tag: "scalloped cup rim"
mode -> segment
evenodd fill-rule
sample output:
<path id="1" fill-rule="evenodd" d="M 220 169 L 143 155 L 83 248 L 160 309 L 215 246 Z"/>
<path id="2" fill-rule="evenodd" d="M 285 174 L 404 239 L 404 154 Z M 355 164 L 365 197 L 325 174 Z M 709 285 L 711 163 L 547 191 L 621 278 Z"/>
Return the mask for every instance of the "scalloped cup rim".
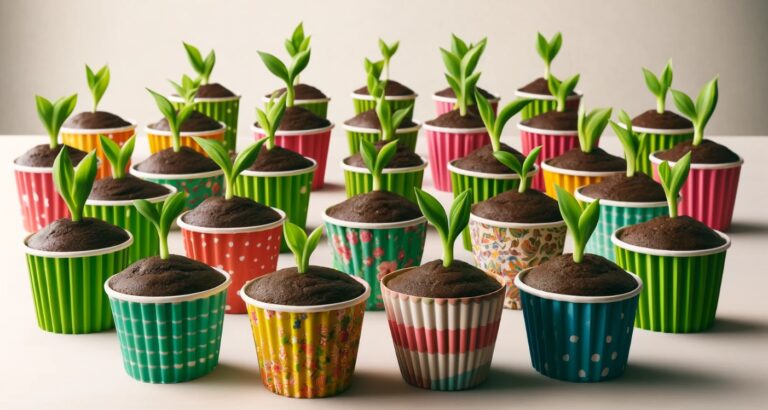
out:
<path id="1" fill-rule="evenodd" d="M 539 128 L 537 128 L 522 124 L 522 122 L 518 122 L 516 125 L 519 130 L 522 131 L 535 134 L 557 136 L 565 136 L 578 137 L 578 130 L 550 130 Z"/>
<path id="2" fill-rule="evenodd" d="M 667 207 L 668 205 L 667 201 L 636 202 L 612 200 L 604 199 L 600 199 L 600 205 L 628 208 L 650 208 Z M 575 198 L 580 201 L 589 203 L 593 202 L 598 198 L 593 198 L 586 195 L 580 191 L 588 185 L 582 185 L 584 186 L 577 187 L 574 192 Z"/>
<path id="3" fill-rule="evenodd" d="M 625 173 L 626 171 L 625 169 L 614 171 L 594 171 L 572 170 L 549 165 L 548 161 L 552 159 L 549 159 L 542 161 L 541 166 L 543 170 L 550 172 L 559 174 L 572 176 L 593 177 L 607 177 L 613 175 Z"/>
<path id="4" fill-rule="evenodd" d="M 421 156 L 422 164 L 407 167 L 391 168 L 385 168 L 382 170 L 382 174 L 397 174 L 413 172 L 424 170 L 428 165 L 428 161 Z M 340 162 L 340 166 L 343 171 L 347 171 L 357 173 L 367 174 L 371 174 L 367 168 L 350 165 L 341 160 Z M 351 158 L 348 157 L 344 159 Z"/>
<path id="5" fill-rule="evenodd" d="M 331 97 L 326 97 L 322 98 L 316 98 L 304 99 L 294 98 L 294 106 L 307 104 L 318 103 L 323 103 L 331 101 Z M 265 103 L 271 101 L 272 97 L 271 95 L 266 95 L 261 98 L 261 101 Z"/>
<path id="6" fill-rule="evenodd" d="M 690 163 L 690 169 L 705 170 L 716 170 L 733 168 L 742 166 L 744 163 L 744 158 L 737 154 L 740 160 L 726 163 Z M 663 151 L 656 151 L 649 154 L 649 159 L 652 164 L 658 165 L 665 161 L 666 161 L 657 157 L 656 154 Z M 674 166 L 677 161 L 667 161 L 670 166 Z"/>
<path id="7" fill-rule="evenodd" d="M 107 128 L 95 128 L 91 129 L 81 128 L 61 127 L 60 133 L 73 134 L 87 135 L 92 134 L 107 134 L 111 133 L 124 132 L 134 130 L 138 127 L 138 122 L 132 119 L 124 120 L 131 124 L 119 127 Z"/>
<path id="8" fill-rule="evenodd" d="M 482 299 L 490 298 L 498 296 L 497 294 L 501 294 L 502 298 L 506 291 L 507 285 L 505 279 L 498 275 L 486 272 L 484 272 L 487 276 L 491 277 L 501 285 L 498 289 L 491 292 L 480 295 L 466 297 L 444 298 L 411 295 L 395 291 L 386 286 L 386 282 L 390 280 L 394 277 L 408 271 L 420 267 L 418 266 L 413 266 L 392 271 L 381 278 L 380 283 L 381 288 L 386 291 L 399 297 L 402 296 L 410 298 L 434 300 L 440 302 L 449 302 L 468 303 Z"/>
<path id="9" fill-rule="evenodd" d="M 531 223 L 498 221 L 482 217 L 470 212 L 470 222 L 475 221 L 487 225 L 501 228 L 522 229 L 537 229 L 551 228 L 565 226 L 566 224 L 564 220 L 548 222 L 537 222 Z"/>
<path id="10" fill-rule="evenodd" d="M 458 167 L 453 163 L 460 159 L 454 159 L 447 164 L 447 169 L 451 172 L 462 175 L 480 178 L 502 180 L 520 180 L 520 175 L 513 172 L 501 174 L 492 173 L 479 171 L 467 170 Z M 539 166 L 534 163 L 534 170 L 527 176 L 532 177 L 538 174 L 539 170 Z"/>
<path id="11" fill-rule="evenodd" d="M 184 221 L 183 216 L 193 211 L 186 211 L 179 216 L 176 221 L 176 222 L 180 229 L 192 232 L 208 234 L 227 234 L 248 233 L 264 231 L 281 226 L 286 222 L 287 217 L 285 212 L 275 207 L 269 207 L 280 215 L 280 219 L 279 220 L 260 225 L 256 225 L 236 227 L 204 227 L 191 224 Z"/>
<path id="12" fill-rule="evenodd" d="M 304 158 L 312 162 L 312 165 L 304 168 L 294 170 L 282 171 L 256 171 L 247 169 L 241 172 L 240 176 L 261 177 L 271 177 L 290 176 L 299 175 L 315 171 L 318 166 L 317 161 L 311 158 L 305 156 Z"/>
<path id="13" fill-rule="evenodd" d="M 159 196 L 148 198 L 140 198 L 124 200 L 114 200 L 92 199 L 87 199 L 85 205 L 90 206 L 132 206 L 135 200 L 143 199 L 151 203 L 157 203 L 163 201 L 169 197 L 177 192 L 177 188 L 171 185 L 167 184 L 159 184 L 161 185 L 169 190 L 169 192 L 165 194 Z"/>
<path id="14" fill-rule="evenodd" d="M 732 243 L 730 237 L 721 231 L 712 230 L 727 242 L 722 245 L 712 248 L 696 250 L 668 250 L 645 247 L 631 244 L 621 240 L 618 236 L 619 232 L 633 225 L 621 227 L 612 233 L 611 238 L 612 244 L 622 249 L 628 250 L 636 253 L 655 256 L 670 257 L 691 257 L 704 256 L 722 253 L 727 251 L 730 247 Z"/>
<path id="15" fill-rule="evenodd" d="M 335 218 L 328 215 L 328 210 L 330 207 L 324 210 L 322 214 L 322 219 L 325 223 L 329 223 L 338 226 L 356 229 L 379 230 L 395 229 L 408 227 L 427 223 L 426 219 L 423 215 L 417 218 L 403 221 L 384 223 L 374 223 L 360 222 L 346 221 Z"/>
<path id="16" fill-rule="evenodd" d="M 377 134 L 381 133 L 381 130 L 377 128 L 370 128 L 347 125 L 346 123 L 342 123 L 342 127 L 345 131 L 352 132 L 371 134 Z M 395 129 L 395 135 L 416 132 L 422 128 L 423 122 L 413 120 L 416 125 L 409 127 Z"/>
<path id="17" fill-rule="evenodd" d="M 561 294 L 544 291 L 532 287 L 524 283 L 522 279 L 527 273 L 537 267 L 530 267 L 519 272 L 516 276 L 514 282 L 515 286 L 521 291 L 544 299 L 572 303 L 595 304 L 619 302 L 625 300 L 638 296 L 641 292 L 644 286 L 643 280 L 637 275 L 631 272 L 625 271 L 628 274 L 635 280 L 637 284 L 636 288 L 628 292 L 620 294 L 603 296 L 585 296 Z"/>
<path id="18" fill-rule="evenodd" d="M 335 123 L 328 121 L 331 123 L 324 127 L 310 129 L 304 130 L 278 130 L 274 133 L 276 137 L 286 137 L 301 136 L 317 134 L 331 130 L 335 127 Z M 267 135 L 263 128 L 257 127 L 253 122 L 250 128 L 252 132 L 263 135 Z"/>
<path id="19" fill-rule="evenodd" d="M 231 285 L 232 280 L 231 275 L 222 269 L 213 267 L 212 268 L 225 277 L 225 281 L 215 287 L 205 290 L 188 294 L 168 296 L 141 296 L 122 293 L 114 290 L 109 286 L 112 278 L 107 279 L 103 286 L 105 291 L 109 297 L 122 301 L 134 303 L 147 304 L 163 304 L 187 302 L 206 298 L 224 291 Z"/>
<path id="20" fill-rule="evenodd" d="M 224 171 L 220 169 L 209 171 L 185 174 L 173 174 L 153 173 L 136 170 L 136 166 L 140 163 L 130 165 L 129 173 L 137 177 L 144 179 L 164 179 L 173 180 L 192 179 L 196 179 L 220 176 L 224 174 Z"/>
<path id="21" fill-rule="evenodd" d="M 120 228 L 127 233 L 129 237 L 125 242 L 108 247 L 88 250 L 74 251 L 49 251 L 39 250 L 29 247 L 27 244 L 28 239 L 36 233 L 27 234 L 22 242 L 22 247 L 27 255 L 49 258 L 64 259 L 68 259 L 106 255 L 112 253 L 128 248 L 134 243 L 134 236 L 127 229 Z"/>
<path id="22" fill-rule="evenodd" d="M 353 275 L 349 275 L 359 283 L 364 286 L 365 290 L 362 294 L 354 298 L 345 301 L 321 305 L 285 305 L 268 303 L 259 301 L 247 295 L 246 290 L 250 284 L 274 273 L 273 272 L 247 281 L 237 293 L 247 305 L 251 305 L 261 309 L 280 312 L 291 313 L 320 313 L 334 311 L 351 307 L 360 304 L 365 303 L 370 296 L 371 292 L 371 286 L 363 279 Z"/>

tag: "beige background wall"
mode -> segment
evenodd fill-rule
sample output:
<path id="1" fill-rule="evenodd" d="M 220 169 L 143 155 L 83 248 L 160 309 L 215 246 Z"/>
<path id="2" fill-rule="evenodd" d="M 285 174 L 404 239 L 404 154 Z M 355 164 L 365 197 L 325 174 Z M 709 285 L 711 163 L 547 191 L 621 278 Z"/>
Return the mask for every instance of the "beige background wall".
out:
<path id="1" fill-rule="evenodd" d="M 167 0 L 1 0 L 0 11 L 0 134 L 43 132 L 35 113 L 33 98 L 35 92 L 52 98 L 79 91 L 82 110 L 90 107 L 83 65 L 111 64 L 112 82 L 101 107 L 145 124 L 160 117 L 144 87 L 170 91 L 165 80 L 191 71 L 181 45 L 182 39 L 217 52 L 218 62 L 212 78 L 244 95 L 240 130 L 253 120 L 256 97 L 279 86 L 258 60 L 256 49 L 284 54 L 281 43 L 300 19 L 313 36 L 313 58 L 303 80 L 320 87 L 333 98 L 329 117 L 338 123 L 353 114 L 348 93 L 365 82 L 361 62 L 364 56 L 377 57 L 376 38 L 401 39 L 401 47 L 393 63 L 392 76 L 421 93 L 415 117 L 429 120 L 435 113 L 428 95 L 445 86 L 438 46 L 446 46 L 452 31 L 472 40 L 487 35 L 490 41 L 481 64 L 482 86 L 510 98 L 514 89 L 541 74 L 543 67 L 533 48 L 537 29 L 549 35 L 560 29 L 564 35 L 564 46 L 554 66 L 555 74 L 583 73 L 580 88 L 585 92 L 587 105 L 623 107 L 633 114 L 654 107 L 654 98 L 645 88 L 640 69 L 642 65 L 658 72 L 670 56 L 676 66 L 674 87 L 693 93 L 718 72 L 721 77 L 721 101 L 710 128 L 712 135 L 768 135 L 768 0 L 661 0 L 645 1 L 611 0 L 549 1 L 432 0 L 341 1 Z"/>

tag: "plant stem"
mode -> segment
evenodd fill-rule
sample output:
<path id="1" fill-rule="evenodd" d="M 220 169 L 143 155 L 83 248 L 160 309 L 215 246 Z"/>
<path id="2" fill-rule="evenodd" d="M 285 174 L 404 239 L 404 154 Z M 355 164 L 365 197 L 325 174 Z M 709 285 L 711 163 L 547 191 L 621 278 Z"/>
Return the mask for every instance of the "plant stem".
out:
<path id="1" fill-rule="evenodd" d="M 294 105 L 295 93 L 294 85 L 290 81 L 287 85 L 286 90 L 286 107 L 291 107 Z"/>
<path id="2" fill-rule="evenodd" d="M 372 187 L 374 191 L 380 191 L 382 188 L 382 176 L 380 172 L 372 174 L 373 180 L 373 185 Z"/>
<path id="3" fill-rule="evenodd" d="M 581 263 L 583 259 L 584 251 L 584 246 L 578 241 L 574 241 L 573 260 L 577 263 Z"/>
<path id="4" fill-rule="evenodd" d="M 701 127 L 696 124 L 694 124 L 694 136 L 692 144 L 693 146 L 697 146 L 700 145 L 704 138 L 703 132 L 701 129 Z"/>
<path id="5" fill-rule="evenodd" d="M 549 62 L 545 62 L 545 70 L 544 79 L 548 79 L 550 75 L 550 64 Z"/>
<path id="6" fill-rule="evenodd" d="M 266 138 L 267 138 L 266 145 L 268 150 L 270 150 L 274 148 L 275 146 L 275 137 L 274 132 L 270 133 Z"/>
<path id="7" fill-rule="evenodd" d="M 49 137 L 49 145 L 51 150 L 52 150 L 58 147 L 58 139 L 57 135 L 53 134 L 50 134 Z"/>
<path id="8" fill-rule="evenodd" d="M 521 193 L 525 193 L 529 187 L 531 177 L 529 179 L 527 174 L 525 175 L 520 175 L 521 180 L 518 188 L 518 192 Z"/>
<path id="9" fill-rule="evenodd" d="M 453 247 L 453 243 L 447 240 L 447 238 L 443 240 L 443 266 L 447 268 L 451 267 L 454 259 L 453 252 L 454 251 Z"/>
<path id="10" fill-rule="evenodd" d="M 496 152 L 500 150 L 501 149 L 500 144 L 500 135 L 493 135 L 491 136 L 491 140 L 492 148 L 493 152 Z"/>
<path id="11" fill-rule="evenodd" d="M 672 218 L 676 218 L 678 215 L 678 209 L 677 204 L 678 198 L 674 195 L 668 195 L 668 199 L 669 217 Z"/>
<path id="12" fill-rule="evenodd" d="M 173 150 L 174 152 L 178 152 L 180 151 L 181 145 L 180 134 L 178 130 L 172 130 L 172 140 Z"/>
<path id="13" fill-rule="evenodd" d="M 167 232 L 161 232 L 160 237 L 160 258 L 166 260 L 169 258 L 169 253 L 167 237 Z"/>
<path id="14" fill-rule="evenodd" d="M 657 96 L 657 100 L 656 109 L 657 113 L 662 114 L 665 112 L 665 97 L 666 96 L 662 95 L 661 96 Z"/>
<path id="15" fill-rule="evenodd" d="M 225 199 L 228 200 L 232 199 L 234 195 L 234 182 L 231 176 L 225 174 Z"/>

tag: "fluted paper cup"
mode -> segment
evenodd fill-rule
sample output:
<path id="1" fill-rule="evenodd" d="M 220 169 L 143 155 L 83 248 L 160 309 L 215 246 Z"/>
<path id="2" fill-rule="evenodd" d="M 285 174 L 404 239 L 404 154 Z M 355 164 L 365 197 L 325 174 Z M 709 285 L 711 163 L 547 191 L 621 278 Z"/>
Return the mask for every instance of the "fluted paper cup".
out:
<path id="1" fill-rule="evenodd" d="M 558 185 L 573 195 L 576 189 L 583 186 L 595 184 L 600 182 L 605 178 L 614 175 L 627 173 L 625 170 L 615 171 L 583 171 L 566 169 L 549 165 L 547 161 L 543 161 L 541 165 L 543 171 L 546 193 L 551 197 L 557 199 L 555 185 Z"/>
<path id="2" fill-rule="evenodd" d="M 415 166 L 400 168 L 384 168 L 382 172 L 382 190 L 394 193 L 404 197 L 415 203 L 416 201 L 414 187 L 421 188 L 423 180 L 424 171 L 427 166 L 427 162 L 423 160 L 423 164 Z M 373 189 L 373 178 L 369 170 L 365 168 L 349 165 L 341 160 L 340 166 L 344 173 L 346 191 L 347 199 L 356 195 L 371 192 Z"/>
<path id="3" fill-rule="evenodd" d="M 331 249 L 334 268 L 364 280 L 371 286 L 371 295 L 366 306 L 366 310 L 383 310 L 384 306 L 381 292 L 380 281 L 383 276 L 399 269 L 420 265 L 423 253 L 427 228 L 426 218 L 422 217 L 407 221 L 390 223 L 364 223 L 344 221 L 328 216 L 326 210 L 323 214 L 329 245 Z"/>
<path id="4" fill-rule="evenodd" d="M 514 282 L 520 291 L 528 343 L 533 367 L 546 377 L 572 382 L 599 382 L 621 376 L 626 368 L 633 332 L 633 322 L 637 308 L 639 295 L 643 289 L 643 280 L 632 273 L 632 277 L 637 281 L 637 288 L 628 293 L 610 296 L 577 296 L 557 294 L 539 290 L 526 285 L 522 280 L 531 269 L 526 269 L 518 274 Z"/>
<path id="5" fill-rule="evenodd" d="M 382 280 L 381 285 L 386 313 L 402 377 L 408 384 L 425 389 L 449 391 L 470 389 L 484 382 L 489 373 L 503 308 L 505 290 L 504 286 L 489 294 L 464 298 L 433 298 L 412 296 L 393 291 L 387 287 L 388 281 L 414 268 L 407 268 L 386 275 Z M 503 286 L 505 281 L 499 276 L 490 275 Z"/>
<path id="6" fill-rule="evenodd" d="M 53 167 L 37 167 L 25 166 L 12 163 L 20 206 L 23 229 L 30 233 L 36 232 L 56 220 L 69 217 L 70 213 L 63 199 L 56 190 L 53 180 Z"/>
<path id="7" fill-rule="evenodd" d="M 353 93 L 351 95 L 353 103 L 355 115 L 371 110 L 376 108 L 376 101 L 372 96 L 365 94 Z M 390 105 L 392 112 L 409 107 L 415 106 L 415 100 L 419 96 L 415 93 L 411 95 L 399 96 L 385 96 L 385 102 Z M 412 109 L 406 118 L 408 119 L 412 119 L 413 111 Z"/>
<path id="8" fill-rule="evenodd" d="M 521 309 L 519 292 L 514 283 L 515 278 L 519 272 L 525 269 L 536 266 L 547 261 L 551 258 L 563 254 L 567 228 L 564 221 L 544 223 L 515 223 L 496 221 L 470 214 L 469 227 L 473 254 L 476 266 L 484 271 L 503 277 L 507 285 L 504 306 L 509 309 Z"/>
<path id="9" fill-rule="evenodd" d="M 456 129 L 432 126 L 424 123 L 428 145 L 428 152 L 432 173 L 434 185 L 438 191 L 451 192 L 451 178 L 447 165 L 452 161 L 466 156 L 473 151 L 491 143 L 489 135 L 485 128 L 462 129 Z"/>
<path id="10" fill-rule="evenodd" d="M 280 220 L 267 224 L 257 226 L 226 228 L 202 227 L 189 224 L 183 221 L 184 213 L 178 218 L 177 222 L 181 230 L 186 256 L 227 272 L 231 276 L 232 286 L 227 290 L 225 313 L 238 314 L 246 313 L 246 308 L 244 303 L 236 292 L 248 281 L 276 270 L 282 236 L 282 228 L 286 218 L 285 213 L 281 210 L 275 209 L 281 216 Z"/>
<path id="11" fill-rule="evenodd" d="M 281 147 L 298 153 L 316 162 L 312 184 L 312 189 L 320 189 L 324 186 L 325 174 L 331 134 L 334 125 L 332 122 L 329 126 L 311 130 L 289 131 L 282 131 L 278 130 L 275 137 L 276 144 Z M 265 137 L 264 129 L 252 126 L 252 130 L 257 140 Z"/>
<path id="12" fill-rule="evenodd" d="M 213 196 L 220 196 L 222 193 L 222 187 L 224 183 L 223 170 L 217 170 L 199 173 L 185 174 L 160 174 L 138 171 L 135 165 L 130 168 L 130 173 L 139 178 L 160 184 L 173 186 L 177 191 L 186 193 L 186 201 L 185 210 L 190 210 L 195 208 L 206 199 Z"/>
<path id="13" fill-rule="evenodd" d="M 236 152 L 237 133 L 239 110 L 241 95 L 235 95 L 237 96 L 210 98 L 196 97 L 194 100 L 196 110 L 224 124 L 225 130 L 224 137 L 222 143 L 229 152 Z M 168 97 L 176 109 L 180 109 L 184 102 L 182 98 L 178 96 L 170 96 Z"/>
<path id="14" fill-rule="evenodd" d="M 681 142 L 693 140 L 694 128 L 678 129 L 662 129 L 632 126 L 632 129 L 635 134 L 646 139 L 646 143 L 641 148 L 639 159 L 637 166 L 640 171 L 650 176 L 653 176 L 653 168 L 649 157 L 651 153 L 670 149 Z M 620 122 L 619 126 L 626 129 L 624 124 Z"/>
<path id="15" fill-rule="evenodd" d="M 550 111 L 555 111 L 557 107 L 557 102 L 554 96 L 547 94 L 534 94 L 516 90 L 514 95 L 518 98 L 524 98 L 533 100 L 521 111 L 521 116 L 522 120 L 526 120 Z M 580 91 L 575 90 L 575 95 L 568 96 L 566 99 L 566 110 L 571 111 L 577 111 L 579 107 L 580 101 L 583 95 Z"/>
<path id="16" fill-rule="evenodd" d="M 328 98 L 308 99 L 294 99 L 294 106 L 299 106 L 310 111 L 316 115 L 322 118 L 327 118 L 327 112 L 329 103 L 331 99 L 329 96 Z M 265 96 L 261 98 L 263 103 L 267 103 L 271 101 L 271 96 Z"/>
<path id="17" fill-rule="evenodd" d="M 62 140 L 64 144 L 78 149 L 85 152 L 96 150 L 99 161 L 106 164 L 107 160 L 100 143 L 100 135 L 104 135 L 122 147 L 123 144 L 135 134 L 135 130 L 137 126 L 137 122 L 131 121 L 130 125 L 122 127 L 98 129 L 83 129 L 62 127 L 60 131 Z M 98 168 L 97 173 L 97 180 L 111 175 L 112 171 L 110 166 L 103 166 Z"/>
<path id="18" fill-rule="evenodd" d="M 370 287 L 363 279 L 354 278 L 365 287 L 364 293 L 351 300 L 332 304 L 311 306 L 293 306 L 264 303 L 249 297 L 244 291 L 252 281 L 245 284 L 240 293 L 247 307 L 257 354 L 262 382 L 267 389 L 279 395 L 297 398 L 318 398 L 336 395 L 344 391 L 350 386 L 356 362 L 366 302 L 370 294 Z"/>
<path id="19" fill-rule="evenodd" d="M 180 383 L 201 377 L 209 373 L 217 366 L 223 327 L 225 296 L 232 281 L 227 273 L 219 270 L 226 279 L 223 283 L 209 290 L 185 295 L 156 297 L 128 295 L 111 289 L 107 280 L 101 287 L 109 297 L 125 370 L 133 378 L 144 383 Z"/>
<path id="20" fill-rule="evenodd" d="M 124 269 L 128 264 L 128 249 L 135 240 L 128 231 L 129 238 L 124 243 L 102 249 L 68 252 L 55 252 L 32 249 L 26 245 L 29 235 L 24 241 L 24 246 L 38 325 L 41 329 L 52 333 L 69 334 L 80 334 L 98 332 L 110 329 L 114 326 L 107 297 L 101 286 L 108 278 Z"/>
<path id="21" fill-rule="evenodd" d="M 129 231 L 134 239 L 134 243 L 129 247 L 128 265 L 144 258 L 157 255 L 159 251 L 159 241 L 156 229 L 150 220 L 138 212 L 133 204 L 134 200 L 100 200 L 88 199 L 83 211 L 84 216 L 99 219 Z M 145 198 L 149 202 L 155 204 L 158 209 L 162 206 L 162 202 L 176 192 L 176 188 L 170 185 L 165 186 L 170 190 L 167 194 L 152 198 Z"/>
<path id="22" fill-rule="evenodd" d="M 432 98 L 435 104 L 436 112 L 437 116 L 439 116 L 449 112 L 456 108 L 457 99 L 454 97 L 449 97 L 441 96 L 436 93 L 432 94 Z M 489 98 L 488 101 L 495 114 L 498 110 L 498 105 L 500 101 L 500 97 Z"/>
<path id="23" fill-rule="evenodd" d="M 223 143 L 225 142 L 225 137 L 226 125 L 220 121 L 221 128 L 214 130 L 206 131 L 184 132 L 180 132 L 180 146 L 188 147 L 203 155 L 208 156 L 206 152 L 194 141 L 193 137 L 216 140 Z M 149 127 L 145 127 L 145 132 L 149 141 L 151 154 L 173 147 L 173 140 L 171 131 L 161 130 L 156 130 Z"/>
<path id="24" fill-rule="evenodd" d="M 576 130 L 568 131 L 545 130 L 531 127 L 518 123 L 517 126 L 520 131 L 522 149 L 522 153 L 527 156 L 531 151 L 537 147 L 541 147 L 540 153 L 536 160 L 536 165 L 540 166 L 543 161 L 559 156 L 572 149 L 579 146 L 578 133 Z M 540 172 L 536 176 L 533 181 L 532 187 L 541 191 L 545 191 L 544 175 Z"/>
<path id="25" fill-rule="evenodd" d="M 359 152 L 361 140 L 364 140 L 373 143 L 377 142 L 381 140 L 381 130 L 375 129 L 351 126 L 346 124 L 342 126 L 346 131 L 350 153 L 351 156 Z M 395 131 L 394 138 L 398 141 L 398 145 L 406 148 L 413 152 L 416 146 L 419 130 L 422 124 L 417 121 L 415 126 L 406 128 L 400 128 Z"/>
<path id="26" fill-rule="evenodd" d="M 611 238 L 614 232 L 620 228 L 648 221 L 656 217 L 669 215 L 669 209 L 666 201 L 650 202 L 634 202 L 600 199 L 600 213 L 597 225 L 586 246 L 586 252 L 599 255 L 615 262 L 616 258 Z M 576 199 L 587 204 L 596 200 L 584 194 L 581 187 L 575 191 Z"/>
<path id="27" fill-rule="evenodd" d="M 616 263 L 624 269 L 636 272 L 646 284 L 646 290 L 640 295 L 639 306 L 635 326 L 643 329 L 668 333 L 683 333 L 704 331 L 714 323 L 723 275 L 726 253 L 731 244 L 730 237 L 719 232 L 717 233 L 727 241 L 723 245 L 712 249 L 688 251 L 672 251 L 647 248 L 629 244 L 618 239 L 618 234 L 624 227 L 613 233 L 612 240 L 615 246 Z"/>
<path id="28" fill-rule="evenodd" d="M 723 231 L 729 231 L 732 222 L 741 170 L 744 161 L 741 158 L 735 162 L 720 164 L 701 164 L 691 163 L 688 177 L 681 190 L 682 199 L 679 204 L 679 211 L 680 215 L 690 216 L 704 223 L 712 229 Z M 660 181 L 658 174 L 658 166 L 662 161 L 654 153 L 649 156 L 653 167 L 653 176 L 655 180 Z M 670 162 L 670 166 L 674 166 L 675 162 Z"/>

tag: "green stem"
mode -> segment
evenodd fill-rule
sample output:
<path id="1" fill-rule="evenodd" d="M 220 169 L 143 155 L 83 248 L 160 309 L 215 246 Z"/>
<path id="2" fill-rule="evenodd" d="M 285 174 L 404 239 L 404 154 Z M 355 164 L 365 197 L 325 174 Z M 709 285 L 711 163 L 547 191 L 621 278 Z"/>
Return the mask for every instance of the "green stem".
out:
<path id="1" fill-rule="evenodd" d="M 556 111 L 560 112 L 564 112 L 566 107 L 566 103 L 567 95 L 566 98 L 558 98 L 557 100 L 557 104 Z"/>
<path id="2" fill-rule="evenodd" d="M 551 73 L 550 70 L 550 64 L 549 62 L 545 62 L 545 70 L 544 79 L 548 79 Z"/>
<path id="3" fill-rule="evenodd" d="M 531 178 L 528 178 L 527 172 L 526 174 L 520 176 L 521 179 L 518 190 L 519 193 L 524 193 L 528 190 L 530 183 Z"/>
<path id="4" fill-rule="evenodd" d="M 169 258 L 169 251 L 167 237 L 167 232 L 161 232 L 160 235 L 160 258 L 166 260 Z"/>
<path id="5" fill-rule="evenodd" d="M 703 131 L 699 125 L 695 124 L 694 125 L 694 136 L 692 144 L 693 146 L 697 146 L 700 145 L 704 138 Z"/>
<path id="6" fill-rule="evenodd" d="M 296 256 L 297 269 L 298 273 L 302 274 L 306 272 L 308 265 L 308 256 L 303 253 L 301 254 Z"/>
<path id="7" fill-rule="evenodd" d="M 387 57 L 384 62 L 385 80 L 388 81 L 389 79 L 389 60 Z"/>
<path id="8" fill-rule="evenodd" d="M 452 266 L 454 258 L 453 254 L 454 250 L 453 247 L 454 247 L 453 243 L 444 238 L 443 243 L 443 266 L 447 268 Z"/>
<path id="9" fill-rule="evenodd" d="M 663 95 L 661 96 L 657 96 L 657 100 L 656 109 L 657 113 L 662 114 L 665 112 L 665 96 Z"/>
<path id="10" fill-rule="evenodd" d="M 500 142 L 500 135 L 493 135 L 491 136 L 491 140 L 492 148 L 493 152 L 497 152 L 501 149 Z"/>
<path id="11" fill-rule="evenodd" d="M 286 88 L 286 107 L 290 107 L 294 106 L 295 92 L 294 86 L 291 81 L 289 81 Z"/>
<path id="12" fill-rule="evenodd" d="M 668 195 L 668 199 L 669 215 L 670 218 L 676 218 L 678 215 L 678 208 L 677 204 L 678 198 L 674 195 Z"/>
<path id="13" fill-rule="evenodd" d="M 49 141 L 50 149 L 52 150 L 58 147 L 58 136 L 55 134 L 49 134 Z"/>
<path id="14" fill-rule="evenodd" d="M 181 143 L 179 130 L 177 128 L 176 130 L 172 130 L 172 139 L 173 151 L 175 152 L 179 152 L 181 148 Z"/>
<path id="15" fill-rule="evenodd" d="M 574 241 L 574 245 L 573 258 L 574 262 L 579 263 L 581 263 L 583 259 L 584 251 L 584 246 L 578 241 Z"/>
<path id="16" fill-rule="evenodd" d="M 93 111 L 94 113 L 97 112 L 98 100 L 94 97 L 93 107 Z"/>
<path id="17" fill-rule="evenodd" d="M 225 199 L 228 200 L 232 199 L 234 195 L 234 180 L 229 175 L 225 175 Z"/>
<path id="18" fill-rule="evenodd" d="M 373 190 L 376 191 L 380 191 L 382 188 L 382 176 L 380 172 L 379 172 L 372 174 L 373 180 Z"/>
<path id="19" fill-rule="evenodd" d="M 267 138 L 266 145 L 268 150 L 270 150 L 274 148 L 275 146 L 275 137 L 274 132 L 272 132 L 265 138 Z"/>

